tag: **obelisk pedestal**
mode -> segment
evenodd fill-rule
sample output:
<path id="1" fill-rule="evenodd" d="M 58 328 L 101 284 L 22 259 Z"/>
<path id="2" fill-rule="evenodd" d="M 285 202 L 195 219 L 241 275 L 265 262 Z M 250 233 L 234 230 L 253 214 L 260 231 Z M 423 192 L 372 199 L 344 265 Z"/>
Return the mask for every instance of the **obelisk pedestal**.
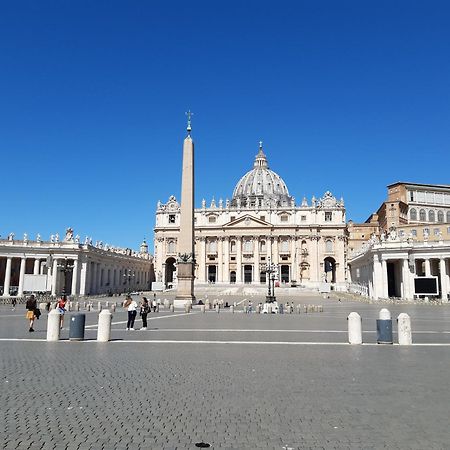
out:
<path id="1" fill-rule="evenodd" d="M 195 303 L 194 286 L 194 270 L 195 266 L 194 243 L 194 144 L 190 134 L 191 130 L 191 125 L 190 120 L 191 114 L 189 111 L 188 116 L 187 136 L 184 141 L 183 148 L 183 156 L 180 217 L 180 229 L 178 245 L 177 278 L 177 294 L 174 303 L 175 306 L 182 306 L 187 302 Z"/>

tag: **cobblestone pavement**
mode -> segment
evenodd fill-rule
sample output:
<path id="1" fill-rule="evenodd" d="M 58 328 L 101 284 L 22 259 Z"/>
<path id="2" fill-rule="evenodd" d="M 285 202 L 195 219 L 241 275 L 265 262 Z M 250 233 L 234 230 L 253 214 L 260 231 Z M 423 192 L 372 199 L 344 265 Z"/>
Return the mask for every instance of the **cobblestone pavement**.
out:
<path id="1" fill-rule="evenodd" d="M 161 313 L 150 316 L 150 331 L 124 331 L 125 312 L 119 312 L 114 315 L 113 342 L 45 342 L 45 314 L 39 322 L 32 342 L 20 340 L 28 337 L 23 311 L 0 307 L 0 338 L 18 338 L 14 341 L 0 341 L 0 440 L 3 449 L 195 449 L 195 443 L 206 442 L 216 449 L 447 449 L 450 436 L 448 425 L 450 346 L 421 347 L 332 345 L 346 342 L 346 317 L 352 309 L 361 313 L 365 329 L 373 328 L 379 309 L 376 305 L 346 303 L 338 304 L 311 297 L 301 301 L 324 304 L 325 312 L 308 315 L 247 315 L 240 313 L 177 314 Z M 401 311 L 407 311 L 413 319 L 414 330 L 428 332 L 414 336 L 414 341 L 450 342 L 448 317 L 450 309 L 446 307 L 390 305 L 394 317 Z M 97 312 L 87 313 L 87 337 L 95 339 Z M 266 342 L 328 343 L 323 345 L 260 344 Z M 364 334 L 366 342 L 376 342 L 375 333 Z M 243 342 L 232 345 L 218 342 L 222 340 Z M 213 343 L 191 342 L 200 340 L 217 341 Z"/>

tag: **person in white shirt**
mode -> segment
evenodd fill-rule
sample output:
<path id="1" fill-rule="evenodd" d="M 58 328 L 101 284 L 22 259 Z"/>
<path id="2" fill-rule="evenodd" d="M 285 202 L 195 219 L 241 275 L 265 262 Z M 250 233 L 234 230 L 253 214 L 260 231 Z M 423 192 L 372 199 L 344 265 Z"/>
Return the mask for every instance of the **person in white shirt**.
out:
<path id="1" fill-rule="evenodd" d="M 127 308 L 128 314 L 128 318 L 126 330 L 134 330 L 134 324 L 137 313 L 138 303 L 129 296 L 127 296 L 124 304 L 124 308 Z"/>

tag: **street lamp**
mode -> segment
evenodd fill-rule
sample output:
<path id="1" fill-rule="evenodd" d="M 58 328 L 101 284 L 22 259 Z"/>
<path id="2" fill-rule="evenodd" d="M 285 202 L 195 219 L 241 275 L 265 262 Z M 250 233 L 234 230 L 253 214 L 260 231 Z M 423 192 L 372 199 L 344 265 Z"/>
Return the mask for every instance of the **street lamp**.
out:
<path id="1" fill-rule="evenodd" d="M 129 294 L 131 291 L 130 286 L 131 278 L 132 280 L 135 276 L 135 272 L 130 269 L 127 270 L 126 269 L 123 275 L 124 277 L 124 284 L 126 284 L 128 280 L 128 292 Z"/>
<path id="2" fill-rule="evenodd" d="M 270 256 L 268 258 L 268 262 L 265 266 L 265 270 L 264 270 L 268 277 L 268 294 L 266 297 L 266 302 L 268 303 L 272 303 L 276 301 L 275 293 L 274 289 L 275 275 L 277 273 L 278 269 L 277 265 L 272 262 Z"/>
<path id="3" fill-rule="evenodd" d="M 58 263 L 57 265 L 57 269 L 63 273 L 64 273 L 64 281 L 62 295 L 65 296 L 66 294 L 66 288 L 67 274 L 72 272 L 74 268 L 74 264 L 69 264 L 68 259 L 69 258 L 65 257 L 62 263 Z"/>

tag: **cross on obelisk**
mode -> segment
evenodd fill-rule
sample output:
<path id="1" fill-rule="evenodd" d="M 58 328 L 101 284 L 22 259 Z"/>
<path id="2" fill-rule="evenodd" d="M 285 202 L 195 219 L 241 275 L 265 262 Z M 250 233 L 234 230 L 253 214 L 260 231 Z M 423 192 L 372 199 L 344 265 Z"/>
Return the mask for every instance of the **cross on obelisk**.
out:
<path id="1" fill-rule="evenodd" d="M 195 265 L 194 242 L 194 144 L 191 135 L 191 118 L 193 114 L 190 110 L 186 114 L 188 119 L 187 124 L 187 135 L 184 140 L 183 149 L 182 179 L 181 196 L 180 229 L 178 247 L 177 276 L 178 283 L 177 288 L 176 302 L 195 302 L 194 287 L 194 271 Z"/>

